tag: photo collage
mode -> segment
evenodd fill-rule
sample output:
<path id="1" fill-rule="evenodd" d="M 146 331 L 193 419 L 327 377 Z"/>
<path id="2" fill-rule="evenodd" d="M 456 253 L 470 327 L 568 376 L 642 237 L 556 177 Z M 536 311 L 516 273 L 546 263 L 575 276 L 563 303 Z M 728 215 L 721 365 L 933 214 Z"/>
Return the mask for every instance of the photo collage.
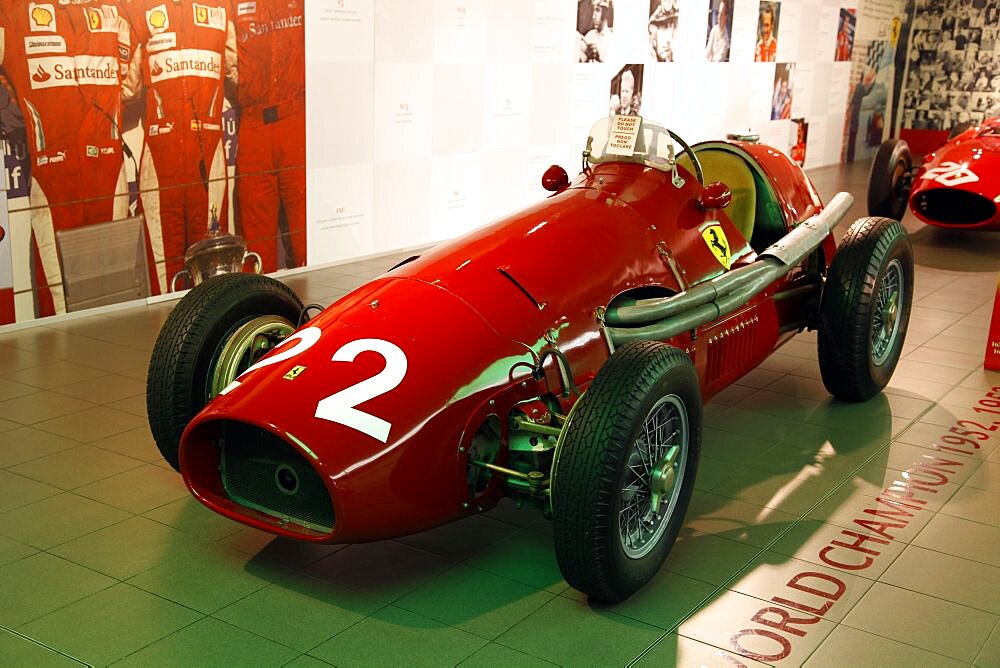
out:
<path id="1" fill-rule="evenodd" d="M 1000 0 L 918 0 L 918 11 L 913 26 L 907 58 L 906 88 L 903 97 L 901 126 L 906 129 L 921 130 L 952 131 L 957 127 L 980 123 L 987 117 L 1000 114 Z"/>

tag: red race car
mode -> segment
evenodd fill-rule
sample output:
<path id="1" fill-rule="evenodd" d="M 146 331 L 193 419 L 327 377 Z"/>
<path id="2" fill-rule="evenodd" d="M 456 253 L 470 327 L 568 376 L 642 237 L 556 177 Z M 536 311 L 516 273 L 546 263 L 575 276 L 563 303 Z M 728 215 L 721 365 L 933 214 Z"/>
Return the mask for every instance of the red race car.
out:
<path id="1" fill-rule="evenodd" d="M 281 536 L 316 542 L 362 542 L 410 534 L 491 508 L 504 496 L 535 504 L 553 519 L 556 556 L 567 582 L 595 599 L 620 602 L 655 575 L 675 540 L 692 493 L 702 436 L 702 405 L 803 329 L 817 327 L 822 378 L 833 395 L 862 402 L 885 387 L 901 354 L 913 290 L 912 250 L 901 224 L 885 218 L 860 219 L 838 247 L 830 231 L 848 212 L 852 197 L 841 192 L 825 206 L 801 169 L 776 149 L 743 140 L 705 142 L 692 149 L 672 131 L 638 117 L 615 117 L 597 122 L 587 140 L 581 173 L 571 181 L 563 168 L 549 167 L 542 182 L 554 194 L 538 204 L 404 262 L 307 319 L 310 311 L 286 285 L 265 276 L 233 274 L 208 279 L 181 300 L 164 325 L 153 351 L 148 380 L 148 413 L 157 445 L 200 502 L 224 516 Z"/>
<path id="2" fill-rule="evenodd" d="M 953 228 L 1000 228 L 1000 212 L 997 205 L 1000 200 L 1000 117 L 989 119 L 977 127 L 970 123 L 960 124 L 951 131 L 948 141 L 934 152 L 926 155 L 920 168 L 914 168 L 912 155 L 906 141 L 890 138 L 881 144 L 871 166 L 868 190 L 868 210 L 870 215 L 901 219 L 908 207 L 922 221 L 930 225 Z"/>

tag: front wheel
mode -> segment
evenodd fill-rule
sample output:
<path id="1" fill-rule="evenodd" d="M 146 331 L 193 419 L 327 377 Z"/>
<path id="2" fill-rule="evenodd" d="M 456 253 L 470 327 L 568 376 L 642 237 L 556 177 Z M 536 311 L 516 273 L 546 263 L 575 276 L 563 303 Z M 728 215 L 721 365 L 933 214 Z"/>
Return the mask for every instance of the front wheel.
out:
<path id="1" fill-rule="evenodd" d="M 847 232 L 832 262 L 821 300 L 818 334 L 818 354 L 822 379 L 827 389 L 836 397 L 854 401 L 865 401 L 881 391 L 888 383 L 900 357 L 908 324 L 913 292 L 913 252 L 908 236 L 900 222 L 891 219 L 870 217 L 857 220 Z"/>
<path id="2" fill-rule="evenodd" d="M 611 602 L 623 601 L 656 575 L 677 537 L 693 490 L 701 443 L 702 411 L 698 378 L 690 358 L 681 350 L 656 342 L 637 342 L 619 348 L 602 368 L 573 413 L 554 462 L 551 487 L 556 557 L 566 582 L 593 599 Z"/>
<path id="3" fill-rule="evenodd" d="M 872 164 L 869 175 L 867 202 L 869 215 L 885 217 L 901 220 L 905 213 L 910 192 L 912 157 L 908 145 L 904 140 L 889 139 L 881 143 Z"/>
<path id="4" fill-rule="evenodd" d="M 208 402 L 243 371 L 292 333 L 302 311 L 302 303 L 294 292 L 284 284 L 267 276 L 239 273 L 231 273 L 209 278 L 181 299 L 166 321 L 153 348 L 147 379 L 147 410 L 151 431 L 158 448 L 165 459 L 174 469 L 179 471 L 179 447 L 181 435 L 189 422 Z"/>

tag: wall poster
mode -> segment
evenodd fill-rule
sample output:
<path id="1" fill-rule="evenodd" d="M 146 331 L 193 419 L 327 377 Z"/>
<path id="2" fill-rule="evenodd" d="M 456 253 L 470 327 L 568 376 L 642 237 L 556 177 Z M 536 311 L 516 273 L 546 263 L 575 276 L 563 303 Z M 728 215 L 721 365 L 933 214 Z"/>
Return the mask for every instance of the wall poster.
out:
<path id="1" fill-rule="evenodd" d="M 215 273 L 242 270 L 267 272 L 306 264 L 304 14 L 302 0 L 76 0 L 72 3 L 0 0 L 0 137 L 3 147 L 9 239 L 0 240 L 0 252 L 8 252 L 7 264 L 0 264 L 0 291 L 9 266 L 14 312 L 0 308 L 0 325 L 184 289 Z"/>

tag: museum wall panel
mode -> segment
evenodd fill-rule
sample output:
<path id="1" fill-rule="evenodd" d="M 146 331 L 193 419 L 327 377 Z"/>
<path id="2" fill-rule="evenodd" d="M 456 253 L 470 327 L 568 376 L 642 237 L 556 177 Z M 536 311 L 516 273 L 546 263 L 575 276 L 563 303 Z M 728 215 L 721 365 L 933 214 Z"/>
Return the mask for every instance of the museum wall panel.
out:
<path id="1" fill-rule="evenodd" d="M 184 289 L 201 275 L 220 270 L 273 270 L 326 264 L 426 244 L 461 234 L 544 196 L 538 178 L 552 162 L 576 171 L 587 130 L 599 116 L 634 112 L 664 123 L 692 142 L 736 132 L 755 133 L 809 168 L 865 157 L 891 115 L 897 37 L 907 23 L 904 2 L 893 0 L 535 0 L 338 0 L 90 1 L 73 6 L 0 0 L 6 42 L 0 109 L 8 219 L 0 245 L 0 324 Z M 57 64 L 71 75 L 56 89 L 45 77 Z M 110 65 L 105 82 L 90 69 L 93 63 Z"/>

